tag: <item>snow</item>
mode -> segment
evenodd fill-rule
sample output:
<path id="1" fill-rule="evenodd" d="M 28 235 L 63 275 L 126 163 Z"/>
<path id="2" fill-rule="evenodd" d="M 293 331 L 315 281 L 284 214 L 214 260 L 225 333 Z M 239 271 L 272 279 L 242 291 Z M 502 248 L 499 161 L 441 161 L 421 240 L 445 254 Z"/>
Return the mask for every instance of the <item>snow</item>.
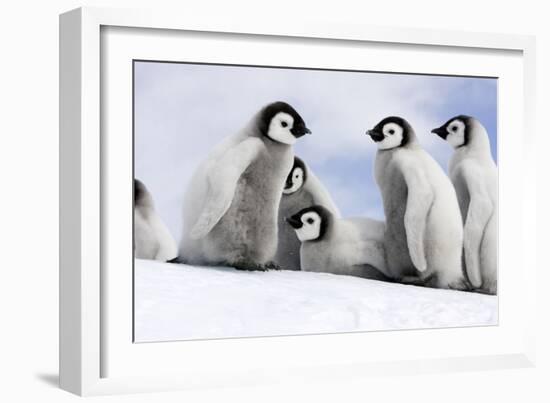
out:
<path id="1" fill-rule="evenodd" d="M 248 272 L 224 267 L 200 267 L 135 259 L 135 334 L 137 342 L 305 334 L 385 330 L 497 325 L 498 301 L 496 296 L 389 283 L 333 274 L 290 271 Z"/>

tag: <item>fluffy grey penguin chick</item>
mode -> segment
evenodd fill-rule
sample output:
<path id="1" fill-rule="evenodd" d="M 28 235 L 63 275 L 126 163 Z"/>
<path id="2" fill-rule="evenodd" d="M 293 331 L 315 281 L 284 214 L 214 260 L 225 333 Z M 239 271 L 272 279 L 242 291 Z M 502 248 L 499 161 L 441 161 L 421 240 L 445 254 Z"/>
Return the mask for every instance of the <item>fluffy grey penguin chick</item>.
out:
<path id="1" fill-rule="evenodd" d="M 155 210 L 153 200 L 151 195 L 143 183 L 137 179 L 134 179 L 134 250 L 136 258 L 165 261 L 175 258 L 177 255 L 177 245 L 167 228 L 158 215 Z"/>
<path id="2" fill-rule="evenodd" d="M 497 290 L 498 211 L 498 174 L 496 165 L 491 156 L 489 138 L 486 130 L 478 120 L 470 116 L 460 115 L 450 119 L 442 126 L 431 131 L 448 142 L 455 150 L 449 164 L 449 174 L 456 191 L 464 225 L 464 260 L 469 281 L 476 290 L 495 295 Z"/>
<path id="3" fill-rule="evenodd" d="M 449 179 L 434 159 L 422 149 L 411 126 L 405 119 L 398 117 L 387 117 L 367 132 L 378 148 L 375 161 L 375 178 L 382 195 L 386 220 L 385 243 L 387 266 L 392 278 L 402 281 L 416 277 L 426 285 L 442 288 L 466 289 L 467 285 L 461 264 L 463 233 L 460 212 L 455 191 Z"/>
<path id="4" fill-rule="evenodd" d="M 385 261 L 384 244 L 384 223 L 379 221 L 366 218 L 360 218 L 338 219 L 330 210 L 323 206 L 315 205 L 301 210 L 287 219 L 288 224 L 293 228 L 301 242 L 300 256 L 302 270 L 309 271 L 348 275 L 380 280 L 388 280 Z"/>
<path id="5" fill-rule="evenodd" d="M 278 210 L 286 178 L 293 164 L 293 144 L 301 137 L 310 132 L 302 118 L 292 106 L 283 102 L 276 102 L 263 107 L 244 128 L 216 147 L 195 172 L 184 198 L 184 228 L 180 250 L 180 258 L 189 264 L 218 265 L 227 265 L 246 270 L 264 270 L 273 266 L 272 261 L 277 249 L 277 222 Z"/>
<path id="6" fill-rule="evenodd" d="M 299 157 L 295 156 L 293 166 L 286 179 L 278 215 L 278 243 L 277 252 L 275 258 L 275 263 L 283 269 L 292 270 L 300 270 L 300 251 L 301 243 L 292 227 L 286 222 L 286 218 L 303 209 L 315 205 L 321 205 L 328 209 L 335 217 L 340 218 L 340 213 L 327 190 L 306 164 Z"/>

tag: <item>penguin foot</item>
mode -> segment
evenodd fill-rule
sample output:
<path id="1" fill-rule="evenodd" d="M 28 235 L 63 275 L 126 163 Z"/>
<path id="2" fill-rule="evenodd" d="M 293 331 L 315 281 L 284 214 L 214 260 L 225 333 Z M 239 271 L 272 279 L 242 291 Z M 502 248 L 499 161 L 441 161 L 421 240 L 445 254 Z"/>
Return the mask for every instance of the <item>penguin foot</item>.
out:
<path id="1" fill-rule="evenodd" d="M 471 291 L 483 294 L 490 295 L 497 295 L 497 289 L 496 282 L 492 282 L 494 283 L 487 285 L 483 284 L 481 288 L 479 288 L 471 289 Z"/>
<path id="2" fill-rule="evenodd" d="M 453 283 L 449 284 L 448 284 L 447 288 L 452 289 L 450 290 L 467 291 L 472 291 L 472 288 L 468 281 L 464 280 L 460 280 Z"/>
<path id="3" fill-rule="evenodd" d="M 177 256 L 174 258 L 166 261 L 166 263 L 181 264 L 185 264 L 187 263 L 186 259 L 181 256 Z"/>
<path id="4" fill-rule="evenodd" d="M 283 268 L 276 263 L 272 261 L 271 261 L 265 264 L 266 271 L 267 270 L 283 270 Z"/>
<path id="5" fill-rule="evenodd" d="M 497 295 L 497 281 L 496 279 L 491 281 L 484 280 L 483 283 L 483 291 L 491 295 Z"/>
<path id="6" fill-rule="evenodd" d="M 267 271 L 267 268 L 262 264 L 251 262 L 239 261 L 241 262 L 236 262 L 228 265 L 233 267 L 238 270 L 249 271 Z"/>
<path id="7" fill-rule="evenodd" d="M 239 270 L 254 271 L 282 270 L 280 266 L 273 262 L 268 262 L 264 264 L 248 262 L 239 262 L 229 265 L 232 266 Z"/>
<path id="8" fill-rule="evenodd" d="M 406 275 L 395 281 L 403 284 L 410 285 L 421 286 L 436 287 L 432 284 L 434 279 L 434 275 L 433 274 L 428 277 L 424 277 L 412 275 Z"/>

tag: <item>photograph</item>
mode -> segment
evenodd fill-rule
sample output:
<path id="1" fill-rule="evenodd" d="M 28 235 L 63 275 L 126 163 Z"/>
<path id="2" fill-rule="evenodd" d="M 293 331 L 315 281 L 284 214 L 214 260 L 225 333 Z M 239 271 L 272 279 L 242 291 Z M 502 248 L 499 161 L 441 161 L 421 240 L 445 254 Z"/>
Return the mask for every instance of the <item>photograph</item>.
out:
<path id="1" fill-rule="evenodd" d="M 417 73 L 198 63 L 191 61 L 133 60 L 133 229 L 133 318 L 134 343 L 149 342 L 447 328 L 498 325 L 498 78 Z"/>

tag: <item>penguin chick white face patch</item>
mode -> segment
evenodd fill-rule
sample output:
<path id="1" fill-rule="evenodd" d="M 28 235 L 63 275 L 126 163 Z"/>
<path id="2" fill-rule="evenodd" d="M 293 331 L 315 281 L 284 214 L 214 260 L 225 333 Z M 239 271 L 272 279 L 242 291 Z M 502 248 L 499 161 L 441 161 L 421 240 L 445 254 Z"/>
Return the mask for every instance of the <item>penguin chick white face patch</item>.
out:
<path id="1" fill-rule="evenodd" d="M 291 194 L 295 192 L 301 188 L 303 184 L 304 180 L 304 172 L 302 168 L 298 167 L 297 167 L 292 171 L 290 179 L 292 185 L 290 187 L 286 188 L 283 190 L 283 194 Z"/>
<path id="2" fill-rule="evenodd" d="M 284 112 L 279 112 L 272 118 L 267 132 L 267 136 L 273 140 L 282 143 L 290 145 L 294 144 L 296 141 L 296 137 L 292 134 L 291 130 L 293 126 L 294 122 L 294 118 L 290 115 Z"/>
<path id="3" fill-rule="evenodd" d="M 448 134 L 446 140 L 455 148 L 463 146 L 465 143 L 465 131 L 466 127 L 463 121 L 456 119 L 447 125 L 446 129 Z"/>
<path id="4" fill-rule="evenodd" d="M 394 148 L 400 146 L 402 142 L 403 138 L 403 128 L 395 123 L 388 123 L 383 126 L 382 133 L 384 135 L 384 139 L 378 142 L 377 141 L 377 145 L 380 150 L 385 150 Z"/>
<path id="5" fill-rule="evenodd" d="M 321 223 L 321 217 L 315 212 L 308 212 L 301 216 L 302 227 L 296 229 L 296 233 L 299 240 L 303 242 L 317 239 L 320 235 Z"/>

